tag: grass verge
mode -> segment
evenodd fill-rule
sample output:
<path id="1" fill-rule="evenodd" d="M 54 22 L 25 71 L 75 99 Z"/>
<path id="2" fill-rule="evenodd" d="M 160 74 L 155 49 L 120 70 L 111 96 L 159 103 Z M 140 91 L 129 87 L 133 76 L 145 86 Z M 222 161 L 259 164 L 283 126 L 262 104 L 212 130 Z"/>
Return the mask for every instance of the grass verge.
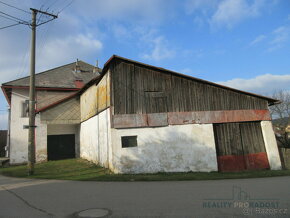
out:
<path id="1" fill-rule="evenodd" d="M 31 176 L 27 176 L 27 170 L 26 165 L 5 167 L 0 168 L 0 174 L 8 176 L 26 178 L 53 179 L 68 180 L 91 181 L 169 181 L 202 180 L 234 179 L 249 178 L 271 177 L 278 176 L 290 176 L 290 170 L 281 170 L 273 171 L 267 170 L 224 173 L 212 172 L 208 173 L 200 172 L 178 173 L 166 173 L 144 174 L 113 174 L 108 170 L 87 161 L 80 159 L 66 159 L 68 160 L 53 161 L 37 164 L 35 166 L 35 174 Z"/>

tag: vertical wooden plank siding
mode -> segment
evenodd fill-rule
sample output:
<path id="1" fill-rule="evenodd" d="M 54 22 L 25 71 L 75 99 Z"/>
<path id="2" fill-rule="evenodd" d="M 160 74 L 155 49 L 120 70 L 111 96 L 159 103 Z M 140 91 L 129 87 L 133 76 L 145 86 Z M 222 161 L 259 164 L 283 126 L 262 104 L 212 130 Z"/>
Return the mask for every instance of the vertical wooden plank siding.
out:
<path id="1" fill-rule="evenodd" d="M 217 152 L 218 164 L 219 171 L 225 172 L 234 171 L 248 170 L 267 169 L 269 168 L 269 164 L 263 138 L 261 129 L 260 122 L 247 122 L 243 123 L 232 123 L 214 124 L 214 132 Z"/>
<path id="2" fill-rule="evenodd" d="M 150 113 L 173 112 L 196 111 L 227 110 L 260 109 L 268 109 L 267 100 L 226 89 L 197 81 L 184 78 L 160 71 L 150 69 L 137 64 L 129 63 L 117 59 L 113 65 L 112 79 L 114 90 L 114 100 L 113 105 L 115 114 L 145 114 Z"/>

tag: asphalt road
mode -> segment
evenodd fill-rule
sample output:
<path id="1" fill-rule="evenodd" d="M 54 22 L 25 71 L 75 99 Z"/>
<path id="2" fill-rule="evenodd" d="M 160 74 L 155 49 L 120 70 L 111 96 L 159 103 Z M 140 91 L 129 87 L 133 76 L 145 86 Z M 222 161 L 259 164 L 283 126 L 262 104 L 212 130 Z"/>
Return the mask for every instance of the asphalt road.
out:
<path id="1" fill-rule="evenodd" d="M 206 181 L 187 181 L 165 182 L 85 182 L 71 181 L 37 180 L 19 179 L 0 176 L 0 217 L 10 218 L 11 217 L 26 217 L 30 218 L 37 217 L 73 217 L 77 212 L 92 208 L 104 208 L 110 211 L 109 217 L 122 217 L 126 218 L 135 217 L 176 217 L 180 218 L 187 217 L 245 217 L 290 217 L 290 177 L 281 177 L 250 179 Z"/>

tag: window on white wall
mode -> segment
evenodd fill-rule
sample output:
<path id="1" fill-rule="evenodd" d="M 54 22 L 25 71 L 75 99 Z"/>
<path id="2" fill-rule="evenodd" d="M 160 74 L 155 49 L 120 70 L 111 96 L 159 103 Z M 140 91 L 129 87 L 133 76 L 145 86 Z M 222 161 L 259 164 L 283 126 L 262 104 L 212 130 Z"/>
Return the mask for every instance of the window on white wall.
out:
<path id="1" fill-rule="evenodd" d="M 137 136 L 122 136 L 121 139 L 122 144 L 122 148 L 135 147 L 137 147 Z"/>
<path id="2" fill-rule="evenodd" d="M 22 112 L 21 116 L 24 117 L 28 117 L 29 115 L 29 100 L 26 100 L 22 102 Z"/>

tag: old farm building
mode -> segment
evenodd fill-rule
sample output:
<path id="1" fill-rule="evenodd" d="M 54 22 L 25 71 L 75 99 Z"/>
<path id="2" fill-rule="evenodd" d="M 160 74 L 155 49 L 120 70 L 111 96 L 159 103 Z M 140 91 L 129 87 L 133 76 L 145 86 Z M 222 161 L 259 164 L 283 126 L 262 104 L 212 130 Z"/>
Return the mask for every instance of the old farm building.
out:
<path id="1" fill-rule="evenodd" d="M 50 136 L 63 135 L 54 140 L 68 140 L 65 135 L 73 133 L 79 140 L 79 149 L 80 157 L 99 164 L 117 173 L 185 172 L 190 171 L 234 171 L 258 169 L 281 169 L 281 163 L 268 109 L 269 105 L 279 102 L 270 98 L 226 87 L 213 83 L 123 58 L 118 56 L 112 56 L 105 65 L 100 76 L 93 79 L 89 82 L 76 94 L 70 95 L 42 110 L 38 110 L 38 119 L 36 135 L 43 134 L 48 139 L 40 145 L 36 139 L 36 150 L 41 150 L 38 146 L 42 146 L 42 160 L 47 158 Z M 66 108 L 65 112 L 70 112 L 71 106 L 65 107 L 73 102 L 79 114 L 72 124 L 66 123 L 65 118 L 60 122 L 56 112 L 62 108 Z M 17 163 L 19 157 L 17 148 L 13 148 L 12 142 L 11 147 L 10 159 Z M 25 161 L 27 157 L 27 151 L 23 150 L 21 160 Z M 21 100 L 13 104 L 13 94 L 12 97 L 11 112 Z M 74 129 L 63 134 L 64 129 Z M 46 117 L 54 111 L 55 116 Z M 11 142 L 12 136 L 13 128 L 11 128 Z"/>
<path id="2" fill-rule="evenodd" d="M 257 169 L 281 169 L 280 159 L 268 109 L 268 105 L 275 104 L 277 100 L 233 89 L 202 80 L 116 56 L 113 56 L 105 65 L 101 77 L 90 83 L 82 90 L 80 98 L 81 104 L 81 112 L 80 151 L 81 157 L 98 163 L 118 173 L 139 173 L 164 171 L 168 172 L 195 171 L 233 171 Z"/>

